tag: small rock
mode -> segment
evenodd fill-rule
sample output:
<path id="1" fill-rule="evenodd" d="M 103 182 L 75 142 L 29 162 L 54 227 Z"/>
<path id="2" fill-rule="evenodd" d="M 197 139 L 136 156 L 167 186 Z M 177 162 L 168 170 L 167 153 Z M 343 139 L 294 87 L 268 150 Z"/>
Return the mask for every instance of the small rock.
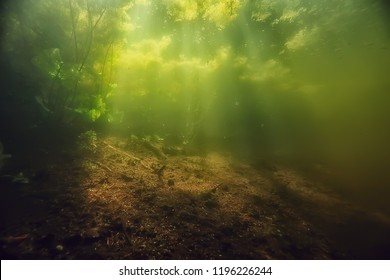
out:
<path id="1" fill-rule="evenodd" d="M 59 251 L 63 251 L 64 247 L 63 246 L 59 244 L 59 245 L 56 246 L 56 250 Z"/>

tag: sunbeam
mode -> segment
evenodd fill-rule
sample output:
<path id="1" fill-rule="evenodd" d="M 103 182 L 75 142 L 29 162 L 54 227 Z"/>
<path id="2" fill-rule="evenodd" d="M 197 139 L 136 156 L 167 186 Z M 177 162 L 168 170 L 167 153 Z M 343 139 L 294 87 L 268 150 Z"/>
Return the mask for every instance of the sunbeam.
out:
<path id="1" fill-rule="evenodd" d="M 0 18 L 0 185 L 0 236 L 0 253 L 19 258 L 79 258 L 222 259 L 275 259 L 390 258 L 390 208 L 388 200 L 390 193 L 390 93 L 390 46 L 388 5 L 378 0 L 90 0 L 10 0 L 1 5 Z"/>

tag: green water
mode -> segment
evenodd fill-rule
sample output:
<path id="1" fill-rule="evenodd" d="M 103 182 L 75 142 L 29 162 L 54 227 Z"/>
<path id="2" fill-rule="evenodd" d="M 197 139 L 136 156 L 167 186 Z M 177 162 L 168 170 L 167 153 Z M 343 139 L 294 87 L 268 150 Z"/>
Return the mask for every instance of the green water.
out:
<path id="1" fill-rule="evenodd" d="M 215 150 L 228 151 L 240 157 L 255 161 L 284 162 L 331 168 L 337 187 L 341 188 L 373 203 L 387 203 L 384 194 L 389 194 L 390 138 L 390 96 L 389 87 L 390 43 L 389 7 L 385 1 L 353 0 L 292 0 L 242 0 L 196 0 L 137 0 L 133 1 L 117 0 L 84 1 L 66 0 L 5 1 L 2 8 L 1 29 L 1 61 L 5 69 L 2 79 L 2 123 L 5 133 L 12 127 L 31 128 L 48 119 L 71 126 L 81 123 L 98 127 L 108 132 L 142 136 L 157 135 L 171 144 L 188 146 L 194 153 Z"/>

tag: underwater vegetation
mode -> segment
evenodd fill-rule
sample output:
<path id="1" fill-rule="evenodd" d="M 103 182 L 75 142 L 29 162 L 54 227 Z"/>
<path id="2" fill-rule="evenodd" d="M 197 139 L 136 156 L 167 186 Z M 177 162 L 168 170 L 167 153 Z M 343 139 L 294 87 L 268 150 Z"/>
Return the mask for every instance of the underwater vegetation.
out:
<path id="1" fill-rule="evenodd" d="M 390 127 L 389 94 L 390 36 L 389 7 L 386 1 L 350 0 L 293 0 L 163 0 L 21 0 L 3 2 L 0 7 L 0 194 L 1 216 L 0 235 L 1 255 L 7 258 L 220 258 L 298 258 L 321 259 L 344 258 L 388 258 L 390 218 L 388 199 L 390 192 Z"/>

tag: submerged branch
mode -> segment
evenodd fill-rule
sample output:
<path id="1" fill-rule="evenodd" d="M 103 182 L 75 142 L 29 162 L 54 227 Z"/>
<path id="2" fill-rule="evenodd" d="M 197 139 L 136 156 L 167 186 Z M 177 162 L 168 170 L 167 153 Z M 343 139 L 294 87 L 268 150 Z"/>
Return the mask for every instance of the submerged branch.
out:
<path id="1" fill-rule="evenodd" d="M 102 142 L 109 148 L 129 158 L 140 163 L 140 165 L 147 169 L 151 171 L 153 171 L 153 169 L 152 169 L 144 164 L 143 164 L 141 159 L 127 153 L 121 150 L 116 148 L 104 141 Z"/>
<path id="2" fill-rule="evenodd" d="M 102 168 L 110 172 L 112 172 L 112 169 L 101 163 L 91 159 L 86 159 L 89 161 L 96 165 L 97 165 Z"/>

